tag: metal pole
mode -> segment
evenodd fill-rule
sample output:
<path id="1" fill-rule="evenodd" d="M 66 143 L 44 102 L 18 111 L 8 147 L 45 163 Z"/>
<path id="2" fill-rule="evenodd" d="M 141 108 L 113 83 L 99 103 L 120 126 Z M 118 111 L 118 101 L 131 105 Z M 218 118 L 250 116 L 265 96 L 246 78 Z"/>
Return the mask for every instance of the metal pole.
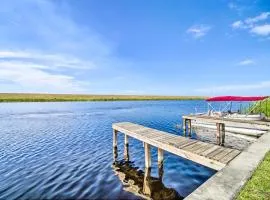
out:
<path id="1" fill-rule="evenodd" d="M 266 109 L 264 114 L 268 117 L 268 102 L 269 104 L 268 97 L 265 101 L 265 105 L 266 103 L 265 108 Z"/>

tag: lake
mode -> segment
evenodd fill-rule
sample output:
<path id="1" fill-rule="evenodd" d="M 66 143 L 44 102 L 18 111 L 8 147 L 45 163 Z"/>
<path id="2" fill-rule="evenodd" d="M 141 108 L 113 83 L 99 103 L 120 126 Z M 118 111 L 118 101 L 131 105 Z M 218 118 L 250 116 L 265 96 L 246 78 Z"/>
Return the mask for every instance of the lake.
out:
<path id="1" fill-rule="evenodd" d="M 125 184 L 129 179 L 136 179 L 133 183 L 139 187 L 143 184 L 144 162 L 144 149 L 142 143 L 134 139 L 129 140 L 130 163 L 123 162 L 124 137 L 120 133 L 118 139 L 118 162 L 113 166 L 112 131 L 112 123 L 123 121 L 129 121 L 182 136 L 182 131 L 175 126 L 182 123 L 181 116 L 193 112 L 195 107 L 204 108 L 205 101 L 195 101 L 126 101 L 104 102 L 79 102 L 35 103 L 0 103 L 0 199 L 26 199 L 30 198 L 47 199 L 55 198 L 100 199 L 140 199 L 141 197 L 129 192 Z M 163 178 L 159 178 L 159 171 L 157 163 L 157 149 L 152 147 L 152 167 L 150 180 L 165 192 L 163 196 L 172 191 L 177 194 L 180 199 L 188 195 L 216 172 L 213 170 L 169 153 L 164 154 Z M 126 176 L 124 182 L 120 177 L 132 172 Z M 160 198 L 157 190 L 155 198 Z"/>

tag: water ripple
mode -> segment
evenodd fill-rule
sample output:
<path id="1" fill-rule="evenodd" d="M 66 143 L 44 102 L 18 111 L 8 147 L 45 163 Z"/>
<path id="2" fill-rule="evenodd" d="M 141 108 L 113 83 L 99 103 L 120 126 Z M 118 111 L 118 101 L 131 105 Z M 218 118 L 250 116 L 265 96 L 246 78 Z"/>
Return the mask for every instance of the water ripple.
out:
<path id="1" fill-rule="evenodd" d="M 176 134 L 180 134 L 174 125 L 181 123 L 181 114 L 191 113 L 195 104 L 200 104 L 202 101 L 149 101 L 145 102 L 138 101 L 134 102 L 100 102 L 46 103 L 27 103 L 1 104 L 0 113 L 0 199 L 68 199 L 72 198 L 83 199 L 136 199 L 141 198 L 130 192 L 125 191 L 122 183 L 116 175 L 112 168 L 113 159 L 112 148 L 112 133 L 111 124 L 120 121 L 129 121 Z M 210 177 L 215 171 L 168 153 L 165 153 L 164 173 L 162 184 L 166 188 L 172 188 L 184 197 Z M 144 150 L 141 142 L 130 138 L 130 157 L 136 170 L 144 170 Z M 152 176 L 158 176 L 157 159 L 157 151 L 153 147 L 152 152 L 153 165 Z M 119 135 L 119 159 L 123 158 L 123 136 Z"/>

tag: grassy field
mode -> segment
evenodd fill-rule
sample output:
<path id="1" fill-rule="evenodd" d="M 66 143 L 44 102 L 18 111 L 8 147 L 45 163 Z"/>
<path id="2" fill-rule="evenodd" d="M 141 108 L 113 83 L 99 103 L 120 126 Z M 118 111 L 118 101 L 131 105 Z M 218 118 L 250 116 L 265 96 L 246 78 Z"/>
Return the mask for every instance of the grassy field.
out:
<path id="1" fill-rule="evenodd" d="M 237 198 L 237 200 L 263 200 L 270 199 L 270 153 L 269 151 L 264 159 L 264 160 L 259 166 L 252 176 L 251 178 L 243 188 Z"/>
<path id="2" fill-rule="evenodd" d="M 35 94 L 13 93 L 0 93 L 0 102 L 51 102 L 72 101 L 118 101 L 123 100 L 121 101 L 128 100 L 194 100 L 205 99 L 205 97 L 195 96 L 152 96 L 120 95 L 91 95 L 59 94 Z"/>

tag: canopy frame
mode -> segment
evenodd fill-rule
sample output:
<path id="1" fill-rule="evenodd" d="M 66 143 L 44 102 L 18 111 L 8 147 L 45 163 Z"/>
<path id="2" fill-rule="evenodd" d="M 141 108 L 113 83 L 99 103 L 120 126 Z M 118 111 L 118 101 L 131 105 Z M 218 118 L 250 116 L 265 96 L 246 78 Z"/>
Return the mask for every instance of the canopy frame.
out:
<path id="1" fill-rule="evenodd" d="M 235 96 L 221 96 L 217 97 L 212 97 L 205 100 L 208 102 L 208 110 L 210 110 L 210 106 L 212 110 L 216 110 L 211 104 L 211 102 L 227 102 L 225 106 L 222 110 L 220 105 L 219 110 L 221 112 L 223 112 L 229 108 L 228 112 L 229 110 L 231 113 L 232 107 L 232 102 L 241 102 L 241 110 L 242 108 L 242 102 L 255 102 L 255 104 L 253 106 L 246 114 L 247 115 L 251 114 L 257 107 L 259 104 L 260 106 L 262 102 L 267 101 L 268 101 L 269 97 L 270 96 L 255 96 L 251 97 Z"/>
<path id="2" fill-rule="evenodd" d="M 216 96 L 218 97 L 213 97 L 206 99 L 206 101 L 211 102 L 229 101 L 231 102 L 234 101 L 240 102 L 243 101 L 247 102 L 252 101 L 261 101 L 268 98 L 268 96 Z"/>

